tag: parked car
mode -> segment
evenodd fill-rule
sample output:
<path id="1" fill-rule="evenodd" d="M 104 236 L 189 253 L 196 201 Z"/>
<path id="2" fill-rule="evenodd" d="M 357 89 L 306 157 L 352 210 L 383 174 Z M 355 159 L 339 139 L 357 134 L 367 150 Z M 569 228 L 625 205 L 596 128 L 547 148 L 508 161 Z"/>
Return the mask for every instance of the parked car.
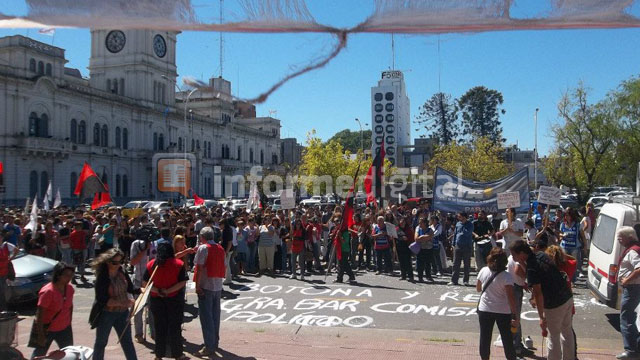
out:
<path id="1" fill-rule="evenodd" d="M 302 200 L 300 203 L 305 206 L 311 206 L 320 205 L 322 202 L 323 204 L 323 197 L 318 195 L 315 195 L 308 199 Z"/>
<path id="2" fill-rule="evenodd" d="M 144 209 L 142 208 L 150 201 L 139 200 L 137 201 L 131 201 L 125 204 L 122 208 L 121 214 L 124 216 L 128 216 L 130 218 L 134 218 L 139 216 L 143 214 L 144 213 Z"/>
<path id="3" fill-rule="evenodd" d="M 16 274 L 16 278 L 12 281 L 8 281 L 8 287 L 7 302 L 11 304 L 23 303 L 37 299 L 39 290 L 51 280 L 53 269 L 57 261 L 42 257 L 28 254 L 20 249 L 19 253 L 12 261 Z"/>
<path id="4" fill-rule="evenodd" d="M 609 202 L 609 198 L 606 196 L 594 196 L 590 198 L 589 197 L 588 203 L 592 203 L 594 206 L 594 208 L 600 208 L 605 204 Z"/>
<path id="5" fill-rule="evenodd" d="M 619 309 L 621 289 L 618 285 L 616 277 L 618 270 L 618 261 L 623 249 L 616 239 L 616 232 L 622 226 L 633 226 L 640 222 L 636 210 L 631 204 L 631 202 L 621 203 L 604 203 L 597 219 L 591 241 L 588 268 L 588 277 L 587 286 L 595 297 L 600 301 L 613 308 Z"/>
<path id="6" fill-rule="evenodd" d="M 223 204 L 223 207 L 228 208 L 234 211 L 242 209 L 246 209 L 248 200 L 246 199 L 234 199 L 230 200 L 226 200 Z"/>
<path id="7" fill-rule="evenodd" d="M 208 209 L 210 209 L 217 206 L 219 204 L 217 200 L 208 199 L 204 199 L 204 204 L 195 206 L 197 205 L 193 204 L 190 206 L 188 206 L 192 209 L 198 209 L 202 207 L 203 206 L 207 208 Z"/>
<path id="8" fill-rule="evenodd" d="M 170 203 L 163 201 L 151 201 L 149 202 L 143 206 L 143 209 L 154 210 L 157 212 L 163 210 L 169 210 L 171 207 Z"/>

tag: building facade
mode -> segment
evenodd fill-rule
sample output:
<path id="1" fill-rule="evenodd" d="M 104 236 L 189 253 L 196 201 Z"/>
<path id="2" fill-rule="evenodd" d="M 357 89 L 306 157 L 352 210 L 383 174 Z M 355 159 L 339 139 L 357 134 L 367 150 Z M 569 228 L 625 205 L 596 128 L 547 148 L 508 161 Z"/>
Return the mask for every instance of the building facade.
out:
<path id="1" fill-rule="evenodd" d="M 406 88 L 402 71 L 383 71 L 377 86 L 371 88 L 372 140 L 372 154 L 377 154 L 384 142 L 385 153 L 391 164 L 395 166 L 399 157 L 398 153 L 401 148 L 411 145 L 411 135 L 410 102 L 406 92 Z"/>
<path id="2" fill-rule="evenodd" d="M 247 118 L 237 121 L 228 83 L 223 79 L 212 79 L 207 90 L 197 90 L 187 102 L 185 93 L 175 91 L 177 74 L 175 59 L 177 33 L 146 30 L 91 30 L 91 54 L 88 79 L 82 78 L 78 70 L 67 68 L 64 49 L 46 44 L 18 35 L 0 38 L 0 157 L 4 167 L 4 192 L 0 197 L 5 204 L 24 204 L 26 197 L 42 199 L 51 180 L 54 190 L 59 189 L 64 202 L 73 205 L 79 201 L 72 193 L 84 162 L 88 163 L 110 188 L 111 194 L 117 204 L 132 199 L 172 198 L 172 194 L 160 193 L 154 188 L 152 158 L 157 153 L 187 152 L 195 156 L 197 164 L 191 187 L 202 197 L 218 197 L 231 194 L 238 188 L 230 187 L 224 176 L 245 175 L 255 165 L 271 166 L 280 162 L 280 125 L 277 119 Z"/>
<path id="3" fill-rule="evenodd" d="M 291 168 L 295 168 L 301 163 L 304 146 L 298 143 L 296 138 L 285 138 L 281 140 L 281 158 L 283 164 L 288 164 Z"/>

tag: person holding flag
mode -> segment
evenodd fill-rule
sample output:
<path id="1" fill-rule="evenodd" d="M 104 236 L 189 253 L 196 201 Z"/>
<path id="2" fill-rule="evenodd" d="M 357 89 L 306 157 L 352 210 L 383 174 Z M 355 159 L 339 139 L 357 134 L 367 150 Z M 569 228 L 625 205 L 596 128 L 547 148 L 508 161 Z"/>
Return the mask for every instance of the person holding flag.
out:
<path id="1" fill-rule="evenodd" d="M 385 151 L 383 143 L 379 151 L 372 162 L 372 164 L 368 171 L 364 181 L 364 186 L 367 198 L 366 199 L 366 205 L 372 204 L 377 207 L 377 199 L 381 197 L 383 184 L 384 166 Z"/>
<path id="2" fill-rule="evenodd" d="M 109 195 L 109 189 L 100 179 L 89 165 L 89 164 L 85 162 L 74 191 L 74 195 L 78 195 L 80 199 L 93 198 L 94 199 L 91 205 L 93 211 L 94 210 L 112 201 Z"/>

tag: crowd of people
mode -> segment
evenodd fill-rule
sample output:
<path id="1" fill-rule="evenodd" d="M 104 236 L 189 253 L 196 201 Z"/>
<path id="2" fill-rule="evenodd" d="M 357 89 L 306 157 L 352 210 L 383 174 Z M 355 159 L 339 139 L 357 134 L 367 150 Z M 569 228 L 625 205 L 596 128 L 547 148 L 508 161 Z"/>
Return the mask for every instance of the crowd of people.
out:
<path id="1" fill-rule="evenodd" d="M 549 215 L 541 204 L 519 217 L 514 209 L 507 209 L 504 220 L 500 213 L 448 214 L 432 211 L 427 201 L 418 204 L 392 205 L 382 209 L 367 207 L 357 209 L 346 227 L 342 205 L 302 206 L 289 210 L 256 209 L 252 211 L 226 209 L 221 207 L 180 208 L 128 217 L 115 207 L 96 211 L 63 208 L 41 213 L 36 231 L 24 230 L 27 216 L 18 211 L 5 211 L 0 256 L 0 283 L 4 284 L 2 277 L 3 257 L 9 258 L 21 248 L 28 253 L 59 260 L 51 283 L 41 290 L 35 324 L 34 355 L 45 354 L 53 340 L 61 347 L 74 343 L 71 328 L 73 288 L 69 283 L 88 282 L 86 269 L 90 266 L 95 277 L 95 302 L 88 321 L 96 331 L 94 359 L 102 360 L 112 327 L 119 336 L 125 359 L 136 359 L 133 341 L 144 342 L 143 312 L 137 312 L 129 324 L 134 299 L 150 284 L 149 317 L 156 357 L 184 358 L 181 331 L 187 281 L 191 278 L 195 283 L 203 337 L 202 356 L 212 355 L 219 346 L 220 304 L 223 287 L 244 276 L 281 276 L 304 281 L 305 276 L 337 270 L 336 282 L 357 282 L 356 275 L 367 272 L 397 276 L 395 270 L 399 268 L 399 281 L 436 283 L 436 279 L 457 287 L 462 272 L 462 283 L 469 286 L 472 256 L 478 273 L 476 287 L 481 294 L 478 309 L 481 357 L 488 360 L 492 328 L 497 323 L 508 360 L 528 352 L 522 343 L 519 319 L 524 293 L 531 290 L 531 302 L 539 310 L 541 330 L 549 332 L 549 359 L 575 359 L 576 343 L 572 325 L 572 285 L 582 274 L 582 260 L 587 256 L 595 215 L 592 205 L 576 211 L 570 208 Z M 635 275 L 640 266 L 636 261 L 630 269 Z M 638 350 L 632 338 L 630 342 L 630 352 Z M 628 320 L 626 325 L 637 334 Z"/>

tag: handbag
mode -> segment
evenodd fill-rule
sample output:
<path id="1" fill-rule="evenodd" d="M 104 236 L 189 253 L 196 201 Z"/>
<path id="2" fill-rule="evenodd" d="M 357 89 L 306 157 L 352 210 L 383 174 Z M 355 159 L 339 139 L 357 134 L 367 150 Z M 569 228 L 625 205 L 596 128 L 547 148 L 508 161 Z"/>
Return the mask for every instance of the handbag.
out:
<path id="1" fill-rule="evenodd" d="M 413 254 L 417 255 L 420 252 L 421 248 L 421 244 L 415 241 L 409 245 L 409 248 Z"/>
<path id="2" fill-rule="evenodd" d="M 45 334 L 44 339 L 45 337 L 45 343 L 40 343 L 38 336 L 38 329 L 37 320 L 38 319 L 34 318 L 31 329 L 28 342 L 28 347 L 37 348 L 44 347 L 46 344 L 46 337 L 50 324 L 54 322 L 64 307 L 66 300 L 66 286 L 65 288 L 63 298 L 62 306 L 57 312 L 48 324 L 43 324 L 43 330 Z"/>

